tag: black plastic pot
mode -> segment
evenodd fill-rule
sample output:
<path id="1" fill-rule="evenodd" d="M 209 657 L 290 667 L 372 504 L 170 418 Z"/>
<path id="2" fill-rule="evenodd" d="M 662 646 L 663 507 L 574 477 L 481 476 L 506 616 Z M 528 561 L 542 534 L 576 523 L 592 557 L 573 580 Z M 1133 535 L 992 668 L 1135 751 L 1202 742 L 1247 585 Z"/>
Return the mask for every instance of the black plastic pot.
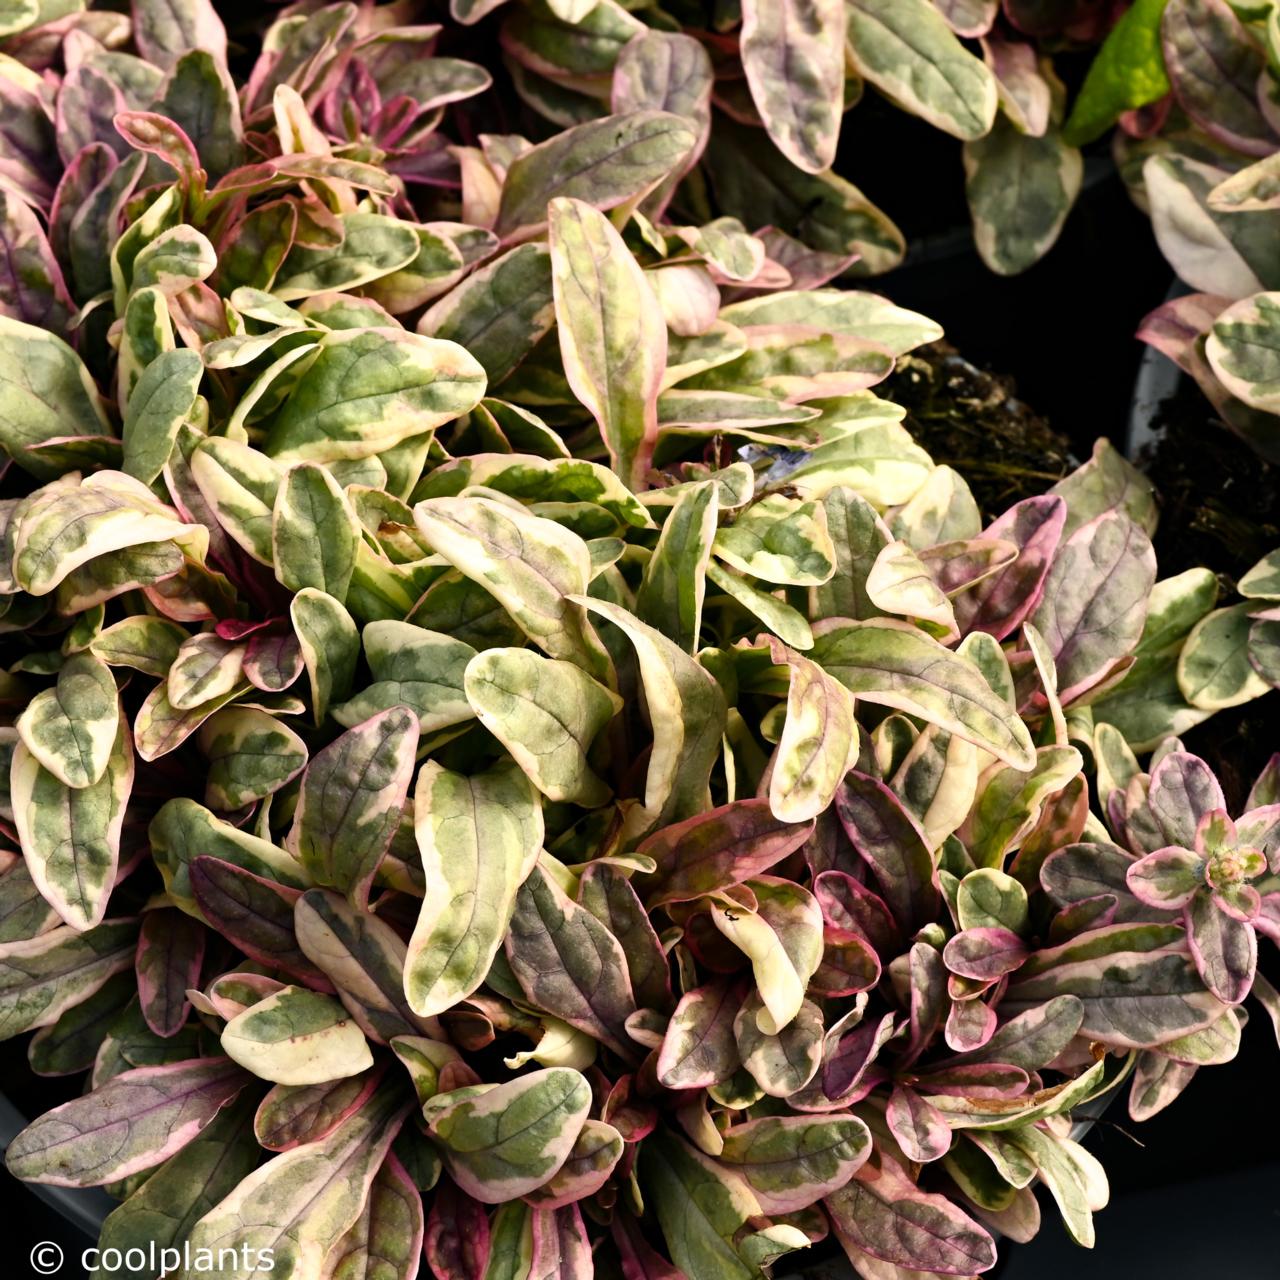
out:
<path id="1" fill-rule="evenodd" d="M 1146 346 L 1140 359 L 1132 395 L 1124 440 L 1124 452 L 1131 461 L 1139 461 L 1144 451 L 1154 448 L 1161 438 L 1156 418 L 1161 404 L 1178 393 L 1187 376 L 1173 361 L 1153 347 Z M 1165 302 L 1171 301 L 1191 291 L 1180 281 L 1175 279 L 1165 295 Z"/>

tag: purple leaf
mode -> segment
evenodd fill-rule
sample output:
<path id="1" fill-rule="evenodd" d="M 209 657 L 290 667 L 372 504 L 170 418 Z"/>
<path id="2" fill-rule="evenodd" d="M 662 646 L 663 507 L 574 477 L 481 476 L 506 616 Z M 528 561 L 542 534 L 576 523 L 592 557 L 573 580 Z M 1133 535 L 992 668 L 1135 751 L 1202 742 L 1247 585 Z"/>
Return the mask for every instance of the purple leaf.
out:
<path id="1" fill-rule="evenodd" d="M 1178 104 L 1210 137 L 1237 152 L 1260 157 L 1274 153 L 1276 138 L 1259 103 L 1258 83 L 1266 68 L 1266 56 L 1225 0 L 1170 0 L 1160 24 L 1165 67 Z"/>
<path id="2" fill-rule="evenodd" d="M 1165 756 L 1152 772 L 1148 790 L 1147 805 L 1164 834 L 1166 845 L 1194 849 L 1196 834 L 1201 818 L 1216 810 L 1226 810 L 1227 806 L 1220 784 L 1207 764 L 1198 757 L 1182 751 L 1175 751 Z"/>
<path id="3" fill-rule="evenodd" d="M 254 1119 L 254 1134 L 259 1144 L 268 1150 L 278 1152 L 325 1138 L 344 1120 L 360 1108 L 371 1096 L 383 1073 L 375 1068 L 357 1075 L 314 1085 L 274 1085 L 259 1104 Z"/>
<path id="4" fill-rule="evenodd" d="M 577 1203 L 562 1208 L 536 1210 L 532 1216 L 532 1260 L 529 1272 L 530 1280 L 591 1280 L 594 1272 L 591 1244 Z"/>
<path id="5" fill-rule="evenodd" d="M 1137 523 L 1121 512 L 1108 511 L 1078 528 L 1059 549 L 1044 581 L 1043 593 L 1031 619 L 1048 644 L 1057 668 L 1060 700 L 1066 706 L 1106 678 L 1117 664 L 1131 653 L 1141 636 L 1150 592 L 1155 580 L 1155 557 L 1149 537 Z"/>
<path id="6" fill-rule="evenodd" d="M 268 967 L 281 970 L 319 991 L 333 990 L 326 976 L 313 964 L 299 946 L 294 925 L 294 905 L 301 893 L 216 858 L 201 856 L 192 861 L 189 872 L 191 887 L 198 905 L 210 925 L 251 958 Z"/>
<path id="7" fill-rule="evenodd" d="M 1197 971 L 1210 991 L 1225 1004 L 1238 1004 L 1249 994 L 1257 967 L 1257 940 L 1253 926 L 1237 919 L 1222 908 L 1215 897 L 1198 893 L 1186 907 L 1187 941 Z"/>
<path id="8" fill-rule="evenodd" d="M 931 1068 L 915 1077 L 916 1086 L 925 1093 L 976 1098 L 1003 1098 L 1016 1097 L 1026 1091 L 1030 1079 L 1028 1071 L 1012 1065 L 999 1063 L 984 1064 L 974 1063 Z"/>
<path id="9" fill-rule="evenodd" d="M 891 912 L 882 899 L 853 876 L 841 870 L 822 871 L 814 878 L 813 891 L 823 912 L 824 919 L 831 927 L 858 933 L 867 939 L 881 956 L 891 956 L 898 950 L 900 942 L 899 932 Z"/>
<path id="10" fill-rule="evenodd" d="M 906 1156 L 915 1163 L 927 1163 L 941 1158 L 951 1147 L 952 1131 L 945 1116 L 912 1089 L 896 1086 L 892 1091 L 886 1108 L 885 1117 L 890 1131 Z"/>
<path id="11" fill-rule="evenodd" d="M 675 902 L 689 901 L 738 884 L 770 868 L 804 844 L 814 830 L 814 823 L 786 823 L 774 818 L 767 798 L 735 801 L 660 830 L 643 841 L 637 851 L 656 860 L 655 882 L 646 876 L 645 887 L 649 909 Z"/>
<path id="12" fill-rule="evenodd" d="M 996 1249 L 990 1235 L 947 1197 L 922 1191 L 890 1156 L 879 1152 L 877 1169 L 865 1164 L 847 1186 L 824 1201 L 839 1241 L 896 1266 L 935 1273 L 968 1276 L 990 1269 L 996 1262 Z"/>
<path id="13" fill-rule="evenodd" d="M 0 185 L 0 314 L 58 333 L 67 331 L 75 305 L 68 292 L 61 269 L 37 217 L 30 207 L 9 190 Z"/>
<path id="14" fill-rule="evenodd" d="M 740 984 L 719 980 L 688 992 L 681 998 L 671 1019 L 657 1058 L 656 1073 L 658 1081 L 667 1088 L 680 1089 L 705 1088 L 729 1079 L 739 1067 L 740 1061 L 734 1033 L 734 1022 L 744 995 Z"/>
<path id="15" fill-rule="evenodd" d="M 1061 540 L 1066 518 L 1066 504 L 1059 496 L 1044 495 L 1019 501 L 984 531 L 983 538 L 1010 542 L 1018 548 L 1017 558 L 1009 565 L 982 581 L 952 602 L 962 632 L 985 631 L 1001 641 L 1016 630 L 1038 605 L 1043 585 Z"/>
<path id="16" fill-rule="evenodd" d="M 879 982 L 882 970 L 879 958 L 869 942 L 857 931 L 837 928 L 828 924 L 823 929 L 823 960 L 811 979 L 810 989 L 818 995 L 829 998 L 851 995 L 870 989 Z"/>
<path id="17" fill-rule="evenodd" d="M 870 1021 L 861 1024 L 841 1039 L 835 1052 L 823 1065 L 821 1071 L 822 1088 L 827 1098 L 835 1100 L 844 1098 L 853 1093 L 867 1071 L 875 1061 L 883 1045 L 894 1035 L 896 1019 L 893 1014 L 885 1014 L 878 1022 Z"/>
<path id="18" fill-rule="evenodd" d="M 185 1022 L 190 1008 L 186 994 L 189 989 L 198 987 L 205 950 L 205 928 L 197 921 L 177 909 L 160 909 L 146 912 L 143 917 L 135 963 L 141 1009 L 148 1026 L 160 1037 L 175 1036 Z"/>
<path id="19" fill-rule="evenodd" d="M 490 1232 L 488 1216 L 483 1206 L 445 1177 L 435 1191 L 424 1238 L 424 1255 L 437 1280 L 482 1280 L 486 1270 L 490 1252 Z"/>
<path id="20" fill-rule="evenodd" d="M 530 1002 L 607 1045 L 625 1059 L 635 1059 L 635 1049 L 625 1030 L 626 1018 L 637 1009 L 624 953 L 617 939 L 591 912 L 571 900 L 541 866 L 536 866 L 517 892 L 515 910 L 505 944 L 508 962 Z"/>
<path id="21" fill-rule="evenodd" d="M 8 1146 L 6 1164 L 11 1174 L 23 1180 L 70 1187 L 104 1185 L 159 1164 L 191 1141 L 252 1078 L 227 1058 L 217 1057 L 125 1071 L 95 1091 L 51 1110 L 26 1127 Z"/>
<path id="22" fill-rule="evenodd" d="M 908 931 L 934 919 L 939 902 L 932 856 L 922 831 L 892 791 L 883 782 L 855 770 L 850 772 L 836 794 L 836 811 L 852 844 L 870 866 L 897 921 Z"/>
<path id="23" fill-rule="evenodd" d="M 578 899 L 618 940 L 624 952 L 636 1002 L 639 1007 L 665 1012 L 673 1006 L 668 960 L 648 916 L 628 877 L 617 868 L 604 863 L 593 863 L 582 873 Z"/>
<path id="24" fill-rule="evenodd" d="M 965 930 L 951 938 L 944 948 L 943 958 L 947 968 L 954 974 L 981 982 L 990 982 L 1018 969 L 1029 953 L 1028 949 L 1019 937 L 1007 929 L 996 927 L 985 927 Z"/>
<path id="25" fill-rule="evenodd" d="M 953 1000 L 949 1010 L 944 1030 L 944 1038 L 948 1046 L 957 1052 L 973 1051 L 988 1043 L 995 1032 L 998 1020 L 994 1009 L 982 999 Z"/>
<path id="26" fill-rule="evenodd" d="M 908 960 L 909 1000 L 910 1007 L 908 1060 L 913 1060 L 927 1049 L 943 1023 L 948 1006 L 946 972 L 941 953 L 928 943 L 922 941 L 912 945 Z"/>

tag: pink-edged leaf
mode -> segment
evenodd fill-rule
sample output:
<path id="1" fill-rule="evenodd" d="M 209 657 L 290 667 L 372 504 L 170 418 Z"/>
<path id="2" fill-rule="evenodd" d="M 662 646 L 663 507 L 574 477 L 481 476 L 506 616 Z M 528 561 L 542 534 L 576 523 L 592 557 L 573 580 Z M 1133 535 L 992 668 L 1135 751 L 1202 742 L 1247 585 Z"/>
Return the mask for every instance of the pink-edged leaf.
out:
<path id="1" fill-rule="evenodd" d="M 1225 1004 L 1238 1004 L 1249 994 L 1257 967 L 1257 940 L 1253 926 L 1237 919 L 1222 908 L 1215 897 L 1198 893 L 1186 907 L 1187 941 L 1197 971 L 1208 989 Z"/>
<path id="2" fill-rule="evenodd" d="M 771 226 L 759 228 L 754 234 L 764 243 L 768 260 L 778 264 L 790 277 L 790 288 L 801 292 L 819 288 L 840 276 L 859 259 L 858 252 L 826 252 L 813 248 L 781 230 Z"/>
<path id="3" fill-rule="evenodd" d="M 853 876 L 842 870 L 833 869 L 819 872 L 813 881 L 813 892 L 818 901 L 825 920 L 831 927 L 859 933 L 867 939 L 880 956 L 891 956 L 898 951 L 900 939 L 899 930 L 891 912 L 882 898 Z"/>
<path id="4" fill-rule="evenodd" d="M 189 993 L 201 998 L 192 1001 L 204 1012 L 211 1012 L 229 1022 L 249 1007 L 284 989 L 287 984 L 263 974 L 247 971 L 222 974 L 209 983 L 204 993 Z"/>
<path id="5" fill-rule="evenodd" d="M 836 796 L 836 811 L 852 844 L 870 866 L 897 921 L 908 931 L 934 919 L 939 900 L 932 857 L 924 833 L 896 796 L 883 782 L 854 770 L 847 775 Z"/>
<path id="6" fill-rule="evenodd" d="M 1055 995 L 1075 995 L 1086 1010 L 1081 1030 L 1096 1041 L 1119 1048 L 1150 1048 L 1208 1026 L 1223 1014 L 1223 1005 L 1206 987 L 1188 951 L 1183 928 L 1174 924 L 1141 923 L 1108 926 L 1034 953 L 1008 987 L 1001 1006 L 1013 1012 L 1030 1011 Z"/>
<path id="7" fill-rule="evenodd" d="M 1018 501 L 983 532 L 983 538 L 1012 543 L 1019 550 L 1013 562 L 980 582 L 953 601 L 957 622 L 963 632 L 984 631 L 1001 640 L 1016 631 L 1038 605 L 1042 589 L 1062 537 L 1066 519 L 1066 503 L 1055 495 L 1043 495 Z"/>
<path id="8" fill-rule="evenodd" d="M 957 35 L 967 38 L 976 38 L 984 35 L 993 27 L 999 8 L 999 0 L 934 0 L 935 5 L 951 28 Z"/>
<path id="9" fill-rule="evenodd" d="M 1260 851 L 1265 855 L 1273 872 L 1280 872 L 1280 804 L 1266 803 L 1251 806 L 1236 822 L 1237 835 L 1240 845 Z"/>
<path id="10" fill-rule="evenodd" d="M 740 50 L 742 65 L 753 100 L 772 141 L 789 160 L 807 173 L 820 173 L 834 162 L 844 104 L 844 52 L 846 16 L 842 0 L 743 0 Z"/>
<path id="11" fill-rule="evenodd" d="M 254 1134 L 261 1147 L 277 1152 L 325 1138 L 345 1119 L 361 1107 L 371 1096 L 382 1075 L 380 1069 L 374 1068 L 357 1075 L 314 1085 L 274 1085 L 260 1103 L 254 1117 Z"/>
<path id="12" fill-rule="evenodd" d="M 996 1262 L 996 1248 L 990 1235 L 947 1197 L 922 1191 L 892 1158 L 880 1151 L 877 1166 L 865 1164 L 847 1186 L 824 1200 L 838 1240 L 893 1265 L 934 1273 L 967 1276 L 990 1269 Z"/>
<path id="13" fill-rule="evenodd" d="M 302 893 L 221 860 L 202 855 L 193 860 L 189 869 L 190 884 L 196 901 L 209 924 L 252 959 L 288 974 L 318 990 L 331 991 L 332 987 L 325 975 L 311 962 L 299 946 L 294 925 L 294 904 Z"/>
<path id="14" fill-rule="evenodd" d="M 426 1260 L 437 1280 L 483 1280 L 490 1253 L 490 1231 L 488 1215 L 481 1204 L 461 1190 L 449 1178 L 444 1178 L 435 1190 L 425 1232 L 424 1249 Z"/>
<path id="15" fill-rule="evenodd" d="M 1273 154 L 1277 140 L 1260 105 L 1259 78 L 1265 74 L 1267 60 L 1261 44 L 1252 37 L 1226 0 L 1169 0 L 1161 22 L 1161 38 L 1165 65 L 1176 102 L 1209 136 L 1233 150 L 1257 157 Z"/>
<path id="16" fill-rule="evenodd" d="M 1239 820 L 1242 824 L 1252 811 L 1280 804 L 1280 753 L 1273 753 L 1251 786 L 1245 807 L 1247 814 Z"/>
<path id="17" fill-rule="evenodd" d="M 897 1021 L 893 1014 L 885 1014 L 878 1022 L 869 1020 L 860 1024 L 841 1039 L 834 1053 L 823 1065 L 821 1071 L 822 1090 L 828 1099 L 839 1100 L 852 1094 L 876 1059 L 881 1048 L 895 1034 Z"/>
<path id="18" fill-rule="evenodd" d="M 135 964 L 141 1009 L 148 1026 L 160 1037 L 174 1036 L 185 1023 L 190 1007 L 186 994 L 189 988 L 198 987 L 205 950 L 206 934 L 203 925 L 178 909 L 165 908 L 145 912 L 142 921 Z"/>
<path id="19" fill-rule="evenodd" d="M 1229 297 L 1200 293 L 1194 293 L 1168 301 L 1145 316 L 1136 334 L 1138 338 L 1154 348 L 1192 376 L 1204 368 L 1204 357 L 1196 351 L 1198 342 L 1211 328 L 1216 319 L 1232 303 Z"/>
<path id="20" fill-rule="evenodd" d="M 617 938 L 623 949 L 636 1002 L 639 1007 L 667 1011 L 673 1004 L 668 960 L 647 913 L 629 879 L 621 870 L 605 863 L 594 863 L 582 873 L 578 900 Z"/>
<path id="21" fill-rule="evenodd" d="M 879 982 L 882 970 L 879 958 L 869 942 L 859 933 L 852 930 L 837 928 L 828 924 L 823 929 L 823 960 L 810 982 L 810 990 L 818 995 L 829 998 L 851 995 L 870 989 Z"/>
<path id="22" fill-rule="evenodd" d="M 1259 912 L 1254 921 L 1254 928 L 1280 946 L 1280 892 L 1272 892 L 1260 895 Z"/>
<path id="23" fill-rule="evenodd" d="M 1062 995 L 1008 1019 L 981 1048 L 945 1064 L 947 1069 L 993 1064 L 1020 1068 L 1026 1071 L 1037 1071 L 1058 1057 L 1080 1030 L 1084 1017 L 1083 1003 L 1075 995 Z"/>
<path id="24" fill-rule="evenodd" d="M 997 1028 L 998 1020 L 995 1009 L 981 999 L 953 1000 L 949 1010 L 944 1029 L 944 1038 L 948 1046 L 956 1052 L 969 1052 L 980 1048 L 990 1041 Z"/>
<path id="25" fill-rule="evenodd" d="M 1029 953 L 1025 943 L 1010 930 L 997 927 L 984 927 L 965 930 L 951 938 L 943 950 L 943 960 L 950 972 L 980 982 L 989 982 L 1017 969 Z"/>
<path id="26" fill-rule="evenodd" d="M 1131 893 L 1146 905 L 1167 910 L 1176 910 L 1185 907 L 1200 888 L 1205 886 L 1205 865 L 1202 857 L 1188 849 L 1177 847 L 1168 847 L 1156 851 L 1130 864 L 1125 875 L 1126 883 Z"/>
<path id="27" fill-rule="evenodd" d="M 321 1280 L 371 1280 L 375 1277 L 394 1277 L 398 1280 L 416 1280 L 424 1236 L 423 1204 L 419 1191 L 395 1154 L 388 1151 L 370 1186 L 360 1216 L 332 1248 L 326 1257 L 320 1275 Z"/>
<path id="28" fill-rule="evenodd" d="M 1126 881 L 1128 871 L 1135 861 L 1134 856 L 1115 845 L 1099 843 L 1071 843 L 1050 855 L 1040 868 L 1040 884 L 1051 901 L 1064 908 L 1108 898 L 1123 907 L 1117 914 L 1117 921 L 1155 918 L 1152 910 L 1133 897 Z"/>
<path id="29" fill-rule="evenodd" d="M 625 1145 L 622 1132 L 612 1124 L 589 1118 L 584 1124 L 564 1165 L 549 1181 L 524 1197 L 527 1203 L 539 1209 L 560 1209 L 593 1195 L 607 1182 L 623 1155 Z"/>
<path id="30" fill-rule="evenodd" d="M 292 685 L 301 675 L 305 666 L 301 646 L 293 630 L 283 632 L 275 631 L 256 634 L 249 641 L 243 660 L 243 674 L 253 686 L 266 692 L 278 692 Z"/>
<path id="31" fill-rule="evenodd" d="M 179 1150 L 213 1120 L 222 1106 L 236 1096 L 253 1077 L 225 1057 L 217 1057 L 125 1071 L 89 1094 L 52 1109 L 21 1131 L 9 1145 L 5 1162 L 11 1174 L 23 1180 L 70 1187 L 100 1186 L 155 1166 Z"/>
<path id="32" fill-rule="evenodd" d="M 5 187 L 0 187 L 0 314 L 57 333 L 67 330 L 75 305 L 67 289 L 60 266 L 37 216 L 27 203 Z M 0 159 L 0 176 L 4 172 Z"/>
<path id="33" fill-rule="evenodd" d="M 1202 817 L 1215 810 L 1225 810 L 1227 806 L 1220 784 L 1208 765 L 1198 757 L 1182 751 L 1174 751 L 1165 756 L 1152 772 L 1148 789 L 1147 805 L 1165 837 L 1165 845 L 1194 849 L 1196 832 Z"/>
<path id="34" fill-rule="evenodd" d="M 1259 973 L 1255 978 L 1251 993 L 1262 1007 L 1270 1021 L 1278 1044 L 1280 1044 L 1280 992 Z"/>
<path id="35" fill-rule="evenodd" d="M 528 1275 L 530 1280 L 590 1280 L 595 1272 L 591 1246 L 580 1210 L 575 1203 L 559 1209 L 538 1209 L 532 1215 L 532 1259 Z"/>
<path id="36" fill-rule="evenodd" d="M 913 1089 L 896 1085 L 891 1094 L 886 1109 L 885 1118 L 890 1131 L 906 1156 L 915 1163 L 927 1163 L 941 1158 L 951 1148 L 952 1130 L 943 1114 Z"/>
<path id="37" fill-rule="evenodd" d="M 626 1060 L 635 1058 L 634 1046 L 625 1029 L 626 1018 L 637 1009 L 622 945 L 591 912 L 571 900 L 541 866 L 536 866 L 520 887 L 505 944 L 508 962 L 529 1001 L 610 1047 Z"/>
<path id="38" fill-rule="evenodd" d="M 909 1034 L 908 1060 L 912 1060 L 929 1048 L 936 1034 L 943 1024 L 948 1007 L 947 976 L 941 953 L 926 941 L 919 941 L 911 947 L 908 958 Z"/>
<path id="39" fill-rule="evenodd" d="M 1180 1095 L 1195 1076 L 1198 1067 L 1176 1062 L 1159 1052 L 1145 1051 L 1138 1055 L 1128 1101 L 1129 1116 L 1139 1122 L 1149 1119 L 1163 1110 Z"/>
<path id="40" fill-rule="evenodd" d="M 136 150 L 156 156 L 179 175 L 184 186 L 189 190 L 201 166 L 200 159 L 191 140 L 180 126 L 159 113 L 145 111 L 125 111 L 116 116 L 114 122 L 117 132 Z"/>
<path id="41" fill-rule="evenodd" d="M 293 824 L 285 843 L 318 883 L 345 892 L 354 907 L 366 908 L 372 881 L 398 827 L 414 771 L 419 732 L 419 718 L 409 707 L 394 705 L 348 730 L 312 758 L 304 773 Z"/>
<path id="42" fill-rule="evenodd" d="M 725 980 L 718 980 L 688 992 L 681 998 L 669 1023 L 656 1063 L 657 1080 L 666 1087 L 676 1089 L 705 1088 L 729 1079 L 739 1067 L 740 1061 L 734 1033 L 734 1022 L 744 996 L 742 985 Z"/>
<path id="43" fill-rule="evenodd" d="M 656 1126 L 658 1118 L 657 1106 L 637 1096 L 636 1077 L 629 1073 L 619 1078 L 608 1092 L 601 1108 L 602 1120 L 617 1129 L 627 1142 L 638 1142 L 648 1135 Z"/>
<path id="44" fill-rule="evenodd" d="M 767 1215 L 796 1213 L 846 1184 L 866 1160 L 871 1150 L 871 1138 L 865 1122 L 848 1114 L 844 1116 L 770 1116 L 733 1126 L 727 1131 L 719 1161 L 735 1170 L 749 1185 Z"/>
<path id="45" fill-rule="evenodd" d="M 1061 703 L 1067 705 L 1105 679 L 1119 661 L 1130 654 L 1140 638 L 1156 571 L 1155 557 L 1149 537 L 1139 525 L 1122 512 L 1108 511 L 1078 528 L 1059 549 L 1045 579 L 1040 601 L 1030 618 L 1049 646 L 1057 669 Z"/>
<path id="46" fill-rule="evenodd" d="M 767 798 L 738 800 L 660 830 L 643 841 L 637 851 L 654 859 L 658 866 L 653 874 L 644 876 L 641 886 L 650 909 L 673 902 L 688 901 L 737 885 L 767 870 L 800 847 L 814 831 L 814 823 L 787 823 L 774 818 Z"/>
<path id="47" fill-rule="evenodd" d="M 914 1078 L 916 1087 L 926 1094 L 980 1098 L 1006 1098 L 1018 1096 L 1027 1089 L 1030 1079 L 1028 1071 L 1012 1065 L 999 1063 L 983 1064 L 974 1063 L 929 1069 Z"/>

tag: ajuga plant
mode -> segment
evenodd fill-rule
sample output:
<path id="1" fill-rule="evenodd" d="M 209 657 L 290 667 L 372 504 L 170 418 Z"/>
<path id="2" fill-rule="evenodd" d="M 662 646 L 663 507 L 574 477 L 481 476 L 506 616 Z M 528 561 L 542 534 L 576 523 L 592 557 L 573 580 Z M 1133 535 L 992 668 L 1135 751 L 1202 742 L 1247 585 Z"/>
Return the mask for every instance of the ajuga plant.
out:
<path id="1" fill-rule="evenodd" d="M 1 642 L 0 1035 L 23 1036 L 36 1073 L 88 1078 L 83 1094 L 34 1120 L 7 1148 L 17 1177 L 115 1194 L 101 1240 L 141 1276 L 389 1277 L 482 1280 L 604 1276 L 754 1280 L 777 1258 L 833 1237 L 865 1280 L 982 1273 L 996 1263 L 996 1238 L 1034 1235 L 1044 1183 L 1077 1241 L 1091 1245 L 1107 1181 L 1072 1126 L 1132 1076 L 1134 1115 L 1157 1111 L 1198 1068 L 1232 1056 L 1251 990 L 1275 1014 L 1275 992 L 1256 972 L 1256 936 L 1277 932 L 1275 767 L 1234 824 L 1208 771 L 1168 736 L 1209 708 L 1170 694 L 1167 675 L 1216 615 L 1205 583 L 1156 581 L 1151 491 L 1107 445 L 1053 490 L 985 519 L 958 473 L 932 463 L 874 387 L 937 326 L 868 292 L 796 288 L 770 243 L 729 220 L 687 225 L 642 210 L 698 145 L 681 117 L 644 108 L 583 122 L 536 145 L 510 134 L 455 147 L 448 99 L 483 87 L 484 74 L 431 53 L 434 34 L 373 7 L 286 11 L 236 89 L 211 8 L 161 3 L 96 28 L 83 13 L 56 19 L 31 36 L 65 169 L 22 222 L 23 263 L 0 320 Z M 1230 666 L 1240 613 L 1216 640 Z"/>

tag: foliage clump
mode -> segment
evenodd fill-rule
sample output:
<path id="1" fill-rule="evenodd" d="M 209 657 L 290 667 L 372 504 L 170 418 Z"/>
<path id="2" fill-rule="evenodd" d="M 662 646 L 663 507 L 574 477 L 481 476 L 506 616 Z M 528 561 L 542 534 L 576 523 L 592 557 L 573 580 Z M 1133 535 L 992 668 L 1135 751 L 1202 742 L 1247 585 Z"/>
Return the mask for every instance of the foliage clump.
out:
<path id="1" fill-rule="evenodd" d="M 829 262 L 725 216 L 689 224 L 664 211 L 699 142 L 697 118 L 638 100 L 539 142 L 496 132 L 462 145 L 454 105 L 486 90 L 487 72 L 433 51 L 436 29 L 398 25 L 400 11 L 342 4 L 288 11 L 270 28 L 244 85 L 229 77 L 222 28 L 209 5 L 137 3 L 133 16 L 74 11 L 8 39 L 7 83 L 27 86 L 56 145 L 5 207 L 25 267 L 0 319 L 0 601 L 4 664 L 0 822 L 0 1034 L 24 1035 L 37 1073 L 89 1076 L 86 1094 L 35 1120 L 8 1148 L 8 1168 L 25 1179 L 113 1191 L 103 1247 L 188 1245 L 192 1278 L 212 1250 L 239 1253 L 228 1279 L 272 1266 L 299 1278 L 357 1274 L 366 1258 L 409 1280 L 423 1257 L 438 1280 L 607 1274 L 751 1280 L 779 1257 L 833 1236 L 863 1276 L 972 1275 L 995 1265 L 995 1235 L 1027 1240 L 1039 1226 L 1036 1180 L 1048 1185 L 1074 1238 L 1090 1245 L 1106 1177 L 1070 1132 L 1073 1113 L 1132 1079 L 1131 1113 L 1148 1116 L 1238 1043 L 1246 994 L 1278 1007 L 1256 964 L 1257 937 L 1277 934 L 1275 767 L 1233 823 L 1212 775 L 1173 735 L 1265 683 L 1237 642 L 1257 604 L 1216 611 L 1211 574 L 1157 581 L 1150 488 L 1105 442 L 1086 465 L 987 521 L 960 473 L 933 461 L 874 388 L 938 326 L 871 293 L 828 288 Z M 1280 599 L 1269 562 L 1239 585 L 1249 601 Z"/>

